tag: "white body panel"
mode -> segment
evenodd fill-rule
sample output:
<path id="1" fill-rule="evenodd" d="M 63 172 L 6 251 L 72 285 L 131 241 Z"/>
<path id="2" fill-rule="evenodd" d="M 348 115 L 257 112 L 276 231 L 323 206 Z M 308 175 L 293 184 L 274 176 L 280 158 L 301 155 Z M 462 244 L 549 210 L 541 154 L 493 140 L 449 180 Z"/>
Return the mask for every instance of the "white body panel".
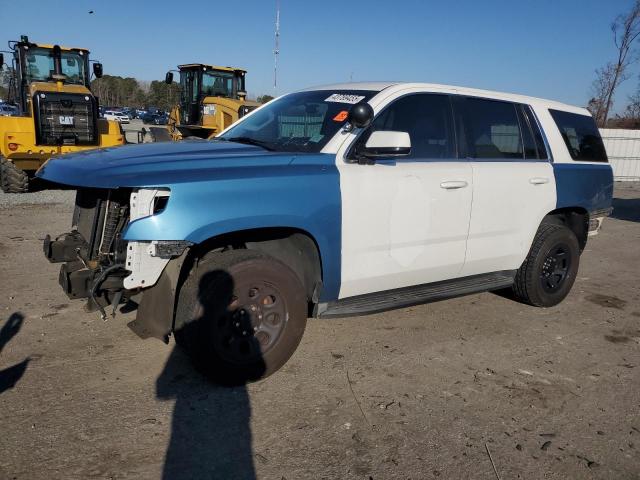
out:
<path id="1" fill-rule="evenodd" d="M 339 164 L 342 200 L 342 257 L 340 298 L 378 291 L 403 287 L 457 277 L 463 267 L 472 194 L 471 166 L 464 162 L 398 162 L 394 165 L 376 165 Z M 468 183 L 467 188 L 445 189 L 440 184 L 447 181 L 459 181 Z"/>
<path id="2" fill-rule="evenodd" d="M 340 298 L 472 275 L 519 268 L 527 255 L 540 222 L 556 205 L 555 180 L 551 163 L 546 161 L 435 161 L 398 160 L 394 165 L 361 165 L 345 162 L 345 155 L 357 136 L 357 131 L 338 133 L 322 150 L 326 153 L 335 153 L 340 177 L 342 200 L 342 257 Z M 547 109 L 553 108 L 585 114 L 584 109 L 528 97 L 458 87 L 424 84 L 372 84 L 382 90 L 369 101 L 376 114 L 392 101 L 408 93 L 447 93 L 513 101 L 532 105 L 544 132 L 557 131 Z M 559 133 L 546 137 L 553 152 L 564 144 Z M 322 87 L 328 89 L 368 87 L 356 85 Z M 454 188 L 448 191 L 441 184 L 453 184 Z"/>
<path id="3" fill-rule="evenodd" d="M 470 164 L 473 171 L 473 202 L 467 247 L 466 261 L 461 276 L 466 276 L 496 271 L 518 269 L 527 255 L 538 227 L 543 217 L 555 208 L 556 202 L 555 180 L 552 165 L 548 162 L 505 162 L 475 161 Z"/>

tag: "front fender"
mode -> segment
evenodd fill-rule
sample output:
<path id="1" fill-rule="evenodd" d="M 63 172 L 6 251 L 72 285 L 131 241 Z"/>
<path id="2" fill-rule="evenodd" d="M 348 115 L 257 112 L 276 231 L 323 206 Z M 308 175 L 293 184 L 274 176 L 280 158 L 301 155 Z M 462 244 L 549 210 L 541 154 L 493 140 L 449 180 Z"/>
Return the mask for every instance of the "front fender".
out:
<path id="1" fill-rule="evenodd" d="M 322 299 L 337 299 L 340 281 L 341 223 L 341 203 L 338 172 L 332 156 L 324 155 L 300 156 L 298 161 L 285 167 L 276 167 L 278 175 L 271 167 L 266 167 L 250 178 L 228 178 L 202 182 L 184 183 L 169 185 L 171 192 L 166 208 L 159 214 L 136 220 L 130 223 L 123 234 L 124 240 L 135 241 L 166 240 L 186 240 L 197 244 L 220 235 L 258 228 L 287 227 L 307 232 L 316 242 L 320 251 L 323 275 Z"/>

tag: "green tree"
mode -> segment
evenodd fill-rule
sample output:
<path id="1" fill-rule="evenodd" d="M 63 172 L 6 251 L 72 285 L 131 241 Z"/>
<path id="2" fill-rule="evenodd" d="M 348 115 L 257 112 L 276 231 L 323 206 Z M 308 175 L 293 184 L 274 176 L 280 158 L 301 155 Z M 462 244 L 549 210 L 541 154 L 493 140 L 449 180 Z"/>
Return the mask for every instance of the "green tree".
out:
<path id="1" fill-rule="evenodd" d="M 257 102 L 263 104 L 267 103 L 273 99 L 274 99 L 274 97 L 270 95 L 260 95 L 262 96 L 258 96 L 256 100 Z"/>

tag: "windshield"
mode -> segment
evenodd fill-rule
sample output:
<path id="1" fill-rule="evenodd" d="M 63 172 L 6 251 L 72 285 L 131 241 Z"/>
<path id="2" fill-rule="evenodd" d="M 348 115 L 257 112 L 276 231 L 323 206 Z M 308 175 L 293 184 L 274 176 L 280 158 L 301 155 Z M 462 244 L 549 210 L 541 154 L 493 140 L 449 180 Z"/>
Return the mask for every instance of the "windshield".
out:
<path id="1" fill-rule="evenodd" d="M 232 72 L 212 71 L 203 71 L 202 82 L 202 94 L 205 96 L 218 96 L 230 98 L 234 97 L 233 86 L 234 75 Z"/>
<path id="2" fill-rule="evenodd" d="M 290 94 L 269 103 L 253 114 L 237 123 L 217 139 L 257 144 L 273 151 L 318 153 L 338 131 L 346 121 L 349 109 L 356 103 L 369 100 L 376 92 L 356 90 L 317 90 Z"/>
<path id="3" fill-rule="evenodd" d="M 29 82 L 36 81 L 51 81 L 54 70 L 54 61 L 51 49 L 38 48 L 30 48 L 24 52 L 25 58 L 25 74 Z M 86 84 L 87 75 L 86 68 L 86 53 L 79 51 L 63 51 L 61 54 L 61 63 L 62 73 L 67 77 L 65 82 L 75 84 Z"/>

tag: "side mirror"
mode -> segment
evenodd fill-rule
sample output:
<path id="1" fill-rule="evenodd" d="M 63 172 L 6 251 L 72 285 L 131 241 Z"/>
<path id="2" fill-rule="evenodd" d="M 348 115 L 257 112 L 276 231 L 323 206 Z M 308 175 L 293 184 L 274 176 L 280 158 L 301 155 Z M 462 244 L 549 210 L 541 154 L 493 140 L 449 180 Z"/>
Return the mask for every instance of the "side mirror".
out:
<path id="1" fill-rule="evenodd" d="M 103 75 L 103 65 L 100 63 L 93 63 L 93 72 L 96 78 L 101 78 Z"/>
<path id="2" fill-rule="evenodd" d="M 365 147 L 360 153 L 364 156 L 371 159 L 386 157 L 391 157 L 408 155 L 411 151 L 411 143 L 410 136 L 407 132 L 393 131 L 374 131 L 366 142 Z"/>
<path id="3" fill-rule="evenodd" d="M 171 85 L 173 82 L 173 73 L 171 72 L 167 72 L 165 78 L 165 83 L 169 85 Z"/>
<path id="4" fill-rule="evenodd" d="M 2 53 L 0 53 L 0 70 L 2 70 L 4 65 L 4 57 Z"/>
<path id="5" fill-rule="evenodd" d="M 374 116 L 374 112 L 372 107 L 368 103 L 364 102 L 360 102 L 352 106 L 348 113 L 347 120 L 352 127 L 359 128 L 364 128 L 368 127 L 372 120 Z"/>

